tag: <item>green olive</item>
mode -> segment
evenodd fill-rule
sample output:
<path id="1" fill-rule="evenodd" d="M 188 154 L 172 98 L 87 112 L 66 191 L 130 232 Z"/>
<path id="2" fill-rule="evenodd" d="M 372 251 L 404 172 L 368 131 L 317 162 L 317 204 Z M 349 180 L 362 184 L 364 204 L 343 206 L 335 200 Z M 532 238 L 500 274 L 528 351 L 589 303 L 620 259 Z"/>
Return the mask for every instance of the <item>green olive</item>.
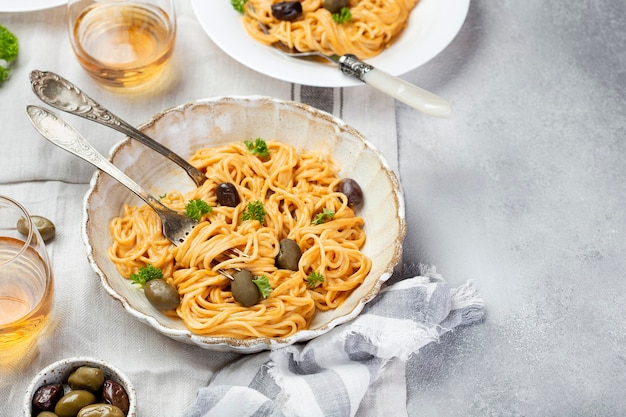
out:
<path id="1" fill-rule="evenodd" d="M 120 408 L 109 404 L 102 404 L 98 403 L 89 405 L 83 408 L 78 412 L 77 417 L 124 417 L 125 415 Z"/>
<path id="2" fill-rule="evenodd" d="M 73 372 L 72 372 L 68 378 L 68 385 L 74 390 L 85 390 L 94 392 L 100 389 L 103 385 L 105 377 L 104 373 L 101 369 L 94 367 L 83 366 L 78 368 Z"/>
<path id="3" fill-rule="evenodd" d="M 259 289 L 253 281 L 254 277 L 249 271 L 244 270 L 236 272 L 233 276 L 233 280 L 231 283 L 231 291 L 234 298 L 238 303 L 245 307 L 248 307 L 257 304 L 261 298 L 261 294 Z"/>
<path id="4" fill-rule="evenodd" d="M 145 295 L 151 304 L 156 308 L 163 311 L 175 309 L 178 305 L 180 301 L 180 296 L 176 288 L 171 285 L 164 279 L 152 279 L 145 284 L 144 291 Z"/>
<path id="5" fill-rule="evenodd" d="M 44 241 L 47 241 L 51 239 L 55 236 L 55 226 L 51 221 L 44 217 L 40 216 L 31 216 L 32 221 Z M 29 228 L 25 218 L 20 218 L 17 223 L 17 228 L 18 232 L 25 236 L 28 236 Z"/>
<path id="6" fill-rule="evenodd" d="M 298 264 L 302 254 L 301 250 L 297 243 L 294 240 L 287 238 L 281 240 L 279 244 L 280 246 L 279 253 L 276 258 L 276 266 L 280 269 L 286 269 L 294 271 L 298 271 Z"/>
<path id="7" fill-rule="evenodd" d="M 331 13 L 339 13 L 343 7 L 348 7 L 349 0 L 324 0 L 323 3 L 323 7 L 329 11 Z"/>
<path id="8" fill-rule="evenodd" d="M 54 411 L 58 417 L 76 417 L 79 411 L 86 406 L 95 403 L 96 399 L 93 393 L 85 390 L 72 390 L 62 397 L 56 405 Z"/>
<path id="9" fill-rule="evenodd" d="M 44 411 L 38 414 L 37 413 L 37 417 L 58 417 L 58 415 L 52 412 L 48 411 Z"/>

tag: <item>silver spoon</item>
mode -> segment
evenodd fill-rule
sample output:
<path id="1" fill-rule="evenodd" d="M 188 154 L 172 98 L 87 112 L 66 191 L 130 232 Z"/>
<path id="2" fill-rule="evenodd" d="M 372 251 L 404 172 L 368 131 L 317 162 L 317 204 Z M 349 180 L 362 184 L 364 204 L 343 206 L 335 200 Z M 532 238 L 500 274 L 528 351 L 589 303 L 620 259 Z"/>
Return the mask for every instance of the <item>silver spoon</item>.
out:
<path id="1" fill-rule="evenodd" d="M 296 58 L 323 58 L 337 65 L 342 73 L 355 78 L 369 85 L 412 107 L 421 112 L 432 116 L 446 118 L 452 114 L 452 108 L 448 101 L 430 92 L 374 67 L 362 61 L 356 56 L 352 54 L 338 55 L 328 55 L 317 52 L 302 52 L 290 47 L 279 40 L 271 45 L 285 55 Z M 270 32 L 268 28 L 263 22 L 258 21 L 259 26 L 266 35 Z M 254 13 L 255 9 L 252 4 L 248 2 L 249 7 Z"/>
<path id="2" fill-rule="evenodd" d="M 207 178 L 204 174 L 190 164 L 184 159 L 109 111 L 91 98 L 69 81 L 54 73 L 35 70 L 30 73 L 31 86 L 36 96 L 45 103 L 59 110 L 67 112 L 107 126 L 137 140 L 171 160 L 185 170 L 197 186 L 202 185 Z"/>
<path id="3" fill-rule="evenodd" d="M 25 110 L 31 122 L 37 131 L 45 138 L 54 144 L 88 162 L 109 175 L 132 191 L 149 205 L 160 217 L 162 224 L 164 236 L 176 246 L 181 245 L 198 222 L 163 205 L 160 201 L 145 190 L 104 157 L 77 131 L 58 115 L 38 106 L 28 105 Z"/>

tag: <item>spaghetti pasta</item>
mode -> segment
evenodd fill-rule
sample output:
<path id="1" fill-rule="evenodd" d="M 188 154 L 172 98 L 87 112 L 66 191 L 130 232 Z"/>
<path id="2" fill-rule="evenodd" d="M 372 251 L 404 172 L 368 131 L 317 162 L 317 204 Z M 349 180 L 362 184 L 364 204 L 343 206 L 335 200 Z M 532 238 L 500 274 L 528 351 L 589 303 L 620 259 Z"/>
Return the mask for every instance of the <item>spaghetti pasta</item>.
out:
<path id="1" fill-rule="evenodd" d="M 184 243 L 176 247 L 163 237 L 159 217 L 147 206 L 125 206 L 123 216 L 112 219 L 109 226 L 112 242 L 108 254 L 120 274 L 127 278 L 146 264 L 161 268 L 167 281 L 179 291 L 181 301 L 176 311 L 167 313 L 180 317 L 189 330 L 201 335 L 240 338 L 285 337 L 308 327 L 316 311 L 337 308 L 363 282 L 371 267 L 371 260 L 361 252 L 366 239 L 362 218 L 354 214 L 345 195 L 335 190 L 340 179 L 330 157 L 315 153 L 298 153 L 293 146 L 271 140 L 267 144 L 270 155 L 265 160 L 250 154 L 244 143 L 197 150 L 189 162 L 207 174 L 208 180 L 201 186 L 184 195 L 172 190 L 161 201 L 172 209 L 182 211 L 190 200 L 201 199 L 212 207 L 211 212 L 204 215 Z M 243 307 L 234 300 L 230 287 L 230 280 L 219 273 L 219 270 L 245 269 L 255 276 L 266 275 L 272 290 L 270 295 L 252 307 Z M 302 251 L 297 271 L 278 269 L 275 264 L 282 238 L 294 239 Z M 215 189 L 219 183 L 233 183 L 242 201 L 234 207 L 218 205 Z M 242 220 L 248 203 L 262 201 L 266 214 L 262 220 Z M 306 279 L 313 271 L 324 276 L 323 282 L 312 285 Z M 319 223 L 314 220 L 325 211 L 334 213 L 331 220 Z M 232 257 L 226 255 L 234 248 L 243 255 Z"/>
<path id="2" fill-rule="evenodd" d="M 244 6 L 243 24 L 246 31 L 257 41 L 268 45 L 279 41 L 302 52 L 315 51 L 330 55 L 334 54 L 341 55 L 351 53 L 362 59 L 373 57 L 383 51 L 402 30 L 406 26 L 411 11 L 419 0 L 349 0 L 348 5 L 351 16 L 351 20 L 341 23 L 336 23 L 331 12 L 323 7 L 323 0 L 300 0 L 303 11 L 301 18 L 294 21 L 281 21 L 272 16 L 271 7 L 277 0 L 248 0 Z M 262 22 L 269 31 L 265 34 L 258 22 Z"/>

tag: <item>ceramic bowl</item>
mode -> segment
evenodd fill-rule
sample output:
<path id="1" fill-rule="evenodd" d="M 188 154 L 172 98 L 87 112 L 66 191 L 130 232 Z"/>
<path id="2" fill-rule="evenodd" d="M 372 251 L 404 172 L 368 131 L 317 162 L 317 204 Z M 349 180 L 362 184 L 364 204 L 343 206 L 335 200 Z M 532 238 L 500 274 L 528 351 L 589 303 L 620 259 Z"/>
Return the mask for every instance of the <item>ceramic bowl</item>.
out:
<path id="1" fill-rule="evenodd" d="M 340 167 L 339 175 L 357 180 L 363 190 L 365 201 L 358 214 L 364 218 L 367 242 L 362 251 L 372 259 L 371 271 L 361 286 L 356 289 L 342 306 L 334 310 L 316 313 L 309 329 L 300 331 L 289 337 L 277 338 L 236 339 L 200 336 L 187 330 L 182 321 L 167 316 L 156 310 L 130 282 L 119 275 L 106 254 L 111 241 L 108 229 L 109 220 L 120 215 L 124 204 L 144 204 L 137 197 L 106 174 L 95 173 L 85 199 L 83 232 L 89 260 L 100 278 L 104 289 L 122 305 L 130 314 L 163 334 L 176 340 L 214 350 L 249 353 L 281 347 L 314 338 L 356 317 L 366 303 L 376 296 L 382 285 L 392 274 L 395 266 L 400 260 L 406 227 L 403 196 L 396 176 L 378 150 L 355 129 L 331 115 L 304 104 L 264 97 L 221 97 L 191 102 L 162 112 L 140 127 L 142 131 L 187 159 L 199 148 L 237 142 L 258 137 L 286 142 L 296 147 L 298 151 L 316 151 L 330 154 Z M 183 192 L 193 189 L 194 185 L 183 170 L 152 150 L 136 141 L 127 138 L 112 149 L 110 159 L 118 167 L 155 196 L 174 189 Z"/>
<path id="2" fill-rule="evenodd" d="M 104 360 L 87 357 L 73 357 L 60 360 L 49 365 L 41 371 L 33 378 L 26 391 L 23 404 L 23 417 L 29 417 L 34 416 L 32 413 L 32 400 L 35 393 L 39 387 L 49 384 L 66 383 L 69 376 L 74 370 L 82 366 L 96 367 L 102 369 L 106 379 L 110 379 L 120 384 L 125 390 L 128 396 L 130 405 L 127 417 L 137 417 L 137 401 L 136 392 L 129 378 L 114 366 Z"/>

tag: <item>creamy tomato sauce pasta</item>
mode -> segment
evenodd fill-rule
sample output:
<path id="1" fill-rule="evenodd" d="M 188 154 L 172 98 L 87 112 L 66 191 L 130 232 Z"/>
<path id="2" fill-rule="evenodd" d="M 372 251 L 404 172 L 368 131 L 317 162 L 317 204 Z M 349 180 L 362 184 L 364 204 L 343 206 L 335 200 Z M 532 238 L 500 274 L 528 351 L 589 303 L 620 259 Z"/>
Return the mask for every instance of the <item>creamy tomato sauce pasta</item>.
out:
<path id="1" fill-rule="evenodd" d="M 271 156 L 264 160 L 250 153 L 243 143 L 198 150 L 189 161 L 207 174 L 208 180 L 200 187 L 184 195 L 172 190 L 160 201 L 173 209 L 184 212 L 186 203 L 199 198 L 213 207 L 181 246 L 175 247 L 162 235 L 160 219 L 149 206 L 125 206 L 123 215 L 112 220 L 109 227 L 112 238 L 109 256 L 122 276 L 128 277 L 147 264 L 161 268 L 166 280 L 178 290 L 182 300 L 174 313 L 196 334 L 240 338 L 285 337 L 308 327 L 316 311 L 337 308 L 363 282 L 371 267 L 371 260 L 361 252 L 366 238 L 363 228 L 363 219 L 355 214 L 344 194 L 335 191 L 340 178 L 330 157 L 315 153 L 298 153 L 293 146 L 271 140 L 267 144 Z M 230 288 L 230 279 L 220 274 L 218 270 L 234 270 L 238 268 L 248 270 L 255 276 L 266 275 L 272 288 L 269 296 L 251 307 L 243 307 L 234 300 Z M 302 252 L 297 271 L 278 269 L 274 263 L 279 250 L 279 241 L 284 238 L 295 239 Z M 242 201 L 235 207 L 218 205 L 215 186 L 225 182 L 234 184 Z M 266 214 L 263 221 L 242 219 L 248 203 L 262 201 Z M 335 215 L 320 224 L 315 224 L 315 218 L 326 209 Z M 325 279 L 312 285 L 307 278 L 313 272 L 321 274 Z M 230 249 L 236 249 L 245 255 L 229 257 Z"/>
<path id="2" fill-rule="evenodd" d="M 279 41 L 302 52 L 309 51 L 316 51 L 326 54 L 342 54 L 351 53 L 362 59 L 378 55 L 405 27 L 411 11 L 419 0 L 350 0 L 348 4 L 351 16 L 350 20 L 343 23 L 335 22 L 331 13 L 323 7 L 323 0 L 301 0 L 303 12 L 302 17 L 294 21 L 281 21 L 272 16 L 271 5 L 278 2 L 271 0 L 247 0 L 244 9 L 243 23 L 246 30 L 253 38 L 262 43 L 269 44 Z M 268 35 L 259 27 L 260 21 L 269 29 Z"/>

